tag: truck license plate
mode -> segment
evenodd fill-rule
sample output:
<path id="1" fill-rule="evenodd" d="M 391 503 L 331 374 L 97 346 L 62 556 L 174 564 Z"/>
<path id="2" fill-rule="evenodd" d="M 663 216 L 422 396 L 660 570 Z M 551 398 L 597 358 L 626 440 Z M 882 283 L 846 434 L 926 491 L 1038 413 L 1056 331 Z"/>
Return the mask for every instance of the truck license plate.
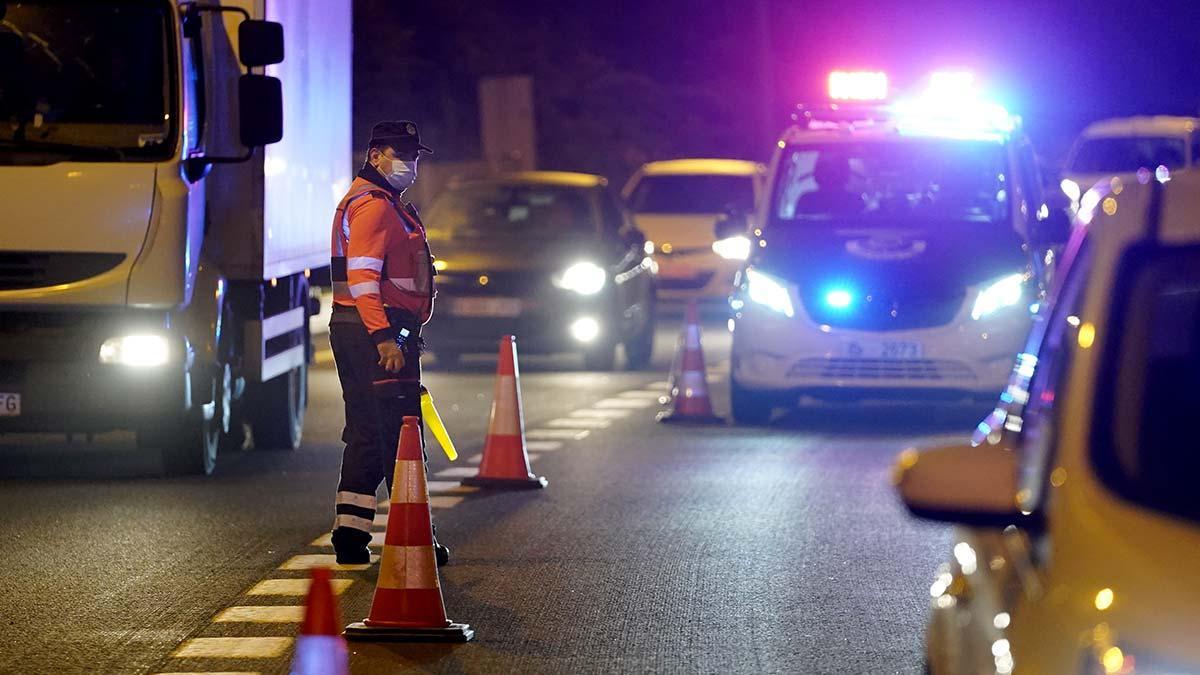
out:
<path id="1" fill-rule="evenodd" d="M 0 393 L 0 417 L 15 417 L 21 415 L 21 395 L 14 393 Z"/>
<path id="2" fill-rule="evenodd" d="M 451 304 L 451 313 L 456 316 L 473 317 L 512 318 L 521 315 L 522 301 L 516 298 L 457 298 Z"/>
<path id="3" fill-rule="evenodd" d="M 923 343 L 911 341 L 894 341 L 862 342 L 854 341 L 846 344 L 846 356 L 853 358 L 893 360 L 911 360 L 923 358 Z"/>

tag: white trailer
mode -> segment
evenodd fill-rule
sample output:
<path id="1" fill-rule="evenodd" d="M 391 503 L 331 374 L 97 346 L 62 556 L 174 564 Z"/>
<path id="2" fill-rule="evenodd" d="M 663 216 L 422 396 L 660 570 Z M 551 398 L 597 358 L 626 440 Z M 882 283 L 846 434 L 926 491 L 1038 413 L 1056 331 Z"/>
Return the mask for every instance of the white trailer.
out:
<path id="1" fill-rule="evenodd" d="M 310 286 L 327 275 L 330 213 L 350 181 L 351 0 L 246 0 L 194 3 L 165 0 L 0 0 L 0 140 L 0 433 L 136 431 L 140 447 L 160 453 L 167 473 L 212 472 L 219 446 L 242 446 L 245 426 L 258 448 L 296 448 L 300 442 L 306 404 Z"/>

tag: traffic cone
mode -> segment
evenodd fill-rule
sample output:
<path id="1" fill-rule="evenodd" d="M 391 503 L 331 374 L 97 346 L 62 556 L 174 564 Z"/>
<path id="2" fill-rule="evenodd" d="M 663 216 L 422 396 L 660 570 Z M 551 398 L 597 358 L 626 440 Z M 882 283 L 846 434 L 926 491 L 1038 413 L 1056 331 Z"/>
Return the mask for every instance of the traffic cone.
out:
<path id="1" fill-rule="evenodd" d="M 531 471 L 524 436 L 524 425 L 515 339 L 512 335 L 501 338 L 499 348 L 499 360 L 488 434 L 485 441 L 483 456 L 478 474 L 460 481 L 463 485 L 484 488 L 511 489 L 538 489 L 546 487 L 548 483 L 546 478 L 537 476 Z"/>
<path id="2" fill-rule="evenodd" d="M 669 401 L 673 409 L 659 413 L 657 421 L 669 423 L 724 423 L 723 419 L 714 415 L 708 390 L 707 377 L 701 341 L 701 333 L 697 303 L 693 300 L 688 303 L 683 327 L 678 341 L 675 363 L 670 379 Z"/>
<path id="3" fill-rule="evenodd" d="M 340 620 L 336 597 L 332 590 L 330 569 L 319 566 L 311 571 L 311 582 L 307 597 L 305 615 L 295 645 L 294 656 L 290 671 L 291 675 L 349 675 L 349 658 L 346 643 L 339 633 Z"/>
<path id="4" fill-rule="evenodd" d="M 466 642 L 473 638 L 474 632 L 468 625 L 450 622 L 446 616 L 435 559 L 430 506 L 417 416 L 405 416 L 403 422 L 395 467 L 391 500 L 380 569 L 369 617 L 346 627 L 345 637 L 352 640 L 419 642 Z"/>

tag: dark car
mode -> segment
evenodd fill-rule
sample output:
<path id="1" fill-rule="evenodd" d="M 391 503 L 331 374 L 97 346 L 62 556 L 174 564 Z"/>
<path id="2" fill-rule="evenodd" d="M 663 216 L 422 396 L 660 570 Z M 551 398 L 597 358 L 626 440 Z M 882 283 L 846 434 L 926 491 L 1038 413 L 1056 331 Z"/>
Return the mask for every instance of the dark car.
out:
<path id="1" fill-rule="evenodd" d="M 655 325 L 656 266 L 645 252 L 645 236 L 631 224 L 619 200 L 602 176 L 561 172 L 525 172 L 454 184 L 440 194 L 423 215 L 438 270 L 436 316 L 424 332 L 431 350 L 442 364 L 454 364 L 466 352 L 493 352 L 501 335 L 514 334 L 523 353 L 580 352 L 589 370 L 609 370 L 615 366 L 617 344 L 623 344 L 629 368 L 641 369 L 650 363 Z"/>

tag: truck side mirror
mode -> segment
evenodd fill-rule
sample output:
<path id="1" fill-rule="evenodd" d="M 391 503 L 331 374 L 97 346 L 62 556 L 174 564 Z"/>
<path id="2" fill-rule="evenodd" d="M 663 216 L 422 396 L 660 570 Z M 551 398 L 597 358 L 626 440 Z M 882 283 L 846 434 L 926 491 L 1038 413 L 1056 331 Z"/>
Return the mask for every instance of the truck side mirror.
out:
<path id="1" fill-rule="evenodd" d="M 247 19 L 240 23 L 238 29 L 239 56 L 242 64 L 249 68 L 278 64 L 283 62 L 285 56 L 283 27 L 281 23 L 268 21 Z"/>
<path id="2" fill-rule="evenodd" d="M 248 148 L 260 147 L 281 141 L 283 135 L 283 106 L 281 81 L 277 78 L 261 75 L 244 75 L 239 78 L 239 122 L 241 143 Z"/>
<path id="3" fill-rule="evenodd" d="M 1050 206 L 1045 218 L 1035 219 L 1031 225 L 1031 239 L 1034 244 L 1041 246 L 1053 246 L 1063 244 L 1069 240 L 1071 233 L 1071 224 L 1070 219 L 1065 210 L 1056 206 Z"/>

